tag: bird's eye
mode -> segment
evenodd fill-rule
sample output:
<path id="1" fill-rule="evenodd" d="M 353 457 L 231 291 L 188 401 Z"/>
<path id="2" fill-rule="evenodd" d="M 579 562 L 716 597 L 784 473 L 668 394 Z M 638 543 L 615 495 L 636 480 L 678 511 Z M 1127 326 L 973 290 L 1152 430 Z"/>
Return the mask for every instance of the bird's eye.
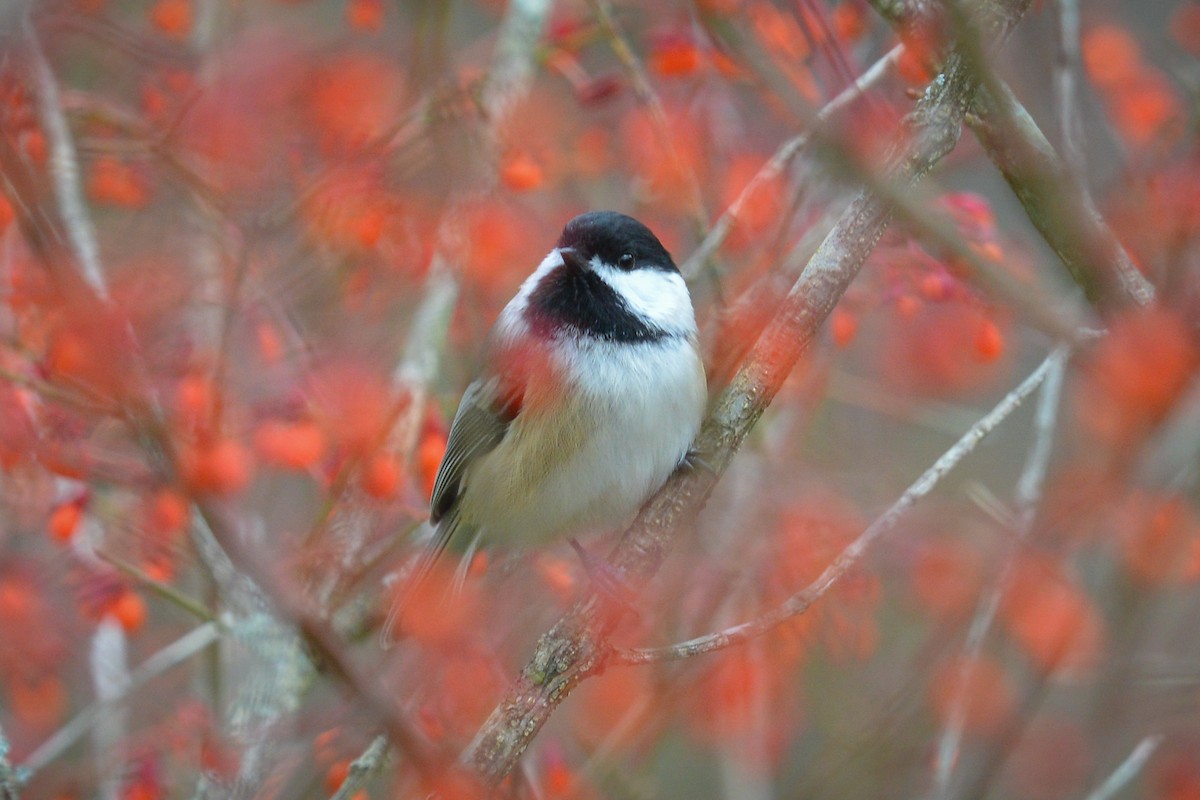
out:
<path id="1" fill-rule="evenodd" d="M 624 253 L 619 258 L 617 264 L 620 269 L 627 271 L 634 269 L 636 263 L 634 256 L 630 253 Z"/>

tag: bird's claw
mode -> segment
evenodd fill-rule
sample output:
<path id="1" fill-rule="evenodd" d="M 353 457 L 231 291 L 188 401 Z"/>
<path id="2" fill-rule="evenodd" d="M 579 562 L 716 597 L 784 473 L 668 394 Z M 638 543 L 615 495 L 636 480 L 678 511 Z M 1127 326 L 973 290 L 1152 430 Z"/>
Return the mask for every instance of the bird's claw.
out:
<path id="1" fill-rule="evenodd" d="M 597 559 L 581 546 L 573 536 L 568 542 L 578 556 L 586 573 L 598 594 L 613 602 L 624 610 L 632 613 L 635 617 L 639 616 L 637 610 L 633 607 L 634 593 L 632 589 L 609 563 Z"/>

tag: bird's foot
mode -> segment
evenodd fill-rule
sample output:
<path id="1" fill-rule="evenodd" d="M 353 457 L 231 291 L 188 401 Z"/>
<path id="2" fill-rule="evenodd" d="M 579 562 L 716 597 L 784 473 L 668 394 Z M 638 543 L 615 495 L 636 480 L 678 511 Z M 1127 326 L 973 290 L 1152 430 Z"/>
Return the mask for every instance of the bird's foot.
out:
<path id="1" fill-rule="evenodd" d="M 578 556 L 584 569 L 597 593 L 625 611 L 632 613 L 635 617 L 639 616 L 633 605 L 635 595 L 632 589 L 611 565 L 605 561 L 597 559 L 581 546 L 573 536 L 567 540 Z"/>
<path id="2" fill-rule="evenodd" d="M 703 469 L 714 475 L 718 475 L 716 469 L 700 455 L 699 451 L 690 448 L 683 457 L 680 463 L 684 466 L 691 470 Z"/>

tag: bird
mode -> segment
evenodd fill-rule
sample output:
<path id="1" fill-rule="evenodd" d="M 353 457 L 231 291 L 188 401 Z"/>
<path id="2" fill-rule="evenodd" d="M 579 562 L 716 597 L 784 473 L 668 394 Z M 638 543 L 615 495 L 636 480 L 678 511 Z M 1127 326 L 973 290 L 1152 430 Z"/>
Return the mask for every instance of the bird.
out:
<path id="1" fill-rule="evenodd" d="M 699 429 L 707 401 L 707 385 L 694 311 L 688 288 L 670 254 L 650 229 L 633 217 L 611 211 L 593 211 L 569 220 L 555 245 L 502 310 L 487 337 L 480 372 L 464 391 L 449 431 L 446 449 L 433 484 L 429 521 L 432 531 L 381 631 L 384 643 L 390 643 L 408 600 L 448 550 L 460 553 L 459 576 L 478 548 L 533 549 L 587 532 L 606 530 L 628 520 L 684 460 Z"/>

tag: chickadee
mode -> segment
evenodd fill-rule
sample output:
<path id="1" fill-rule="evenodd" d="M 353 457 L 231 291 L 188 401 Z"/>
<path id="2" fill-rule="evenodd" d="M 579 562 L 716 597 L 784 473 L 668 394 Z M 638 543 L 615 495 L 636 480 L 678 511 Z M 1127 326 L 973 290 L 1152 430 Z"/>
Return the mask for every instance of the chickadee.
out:
<path id="1" fill-rule="evenodd" d="M 432 492 L 430 520 L 435 529 L 383 631 L 386 643 L 405 603 L 447 548 L 461 552 L 464 566 L 479 544 L 524 548 L 582 532 L 609 528 L 627 520 L 683 460 L 700 425 L 707 397 L 705 372 L 697 346 L 697 328 L 688 289 L 669 253 L 647 227 L 631 217 L 613 212 L 590 212 L 568 222 L 557 243 L 501 313 L 488 337 L 482 374 L 466 388 L 453 422 Z"/>

